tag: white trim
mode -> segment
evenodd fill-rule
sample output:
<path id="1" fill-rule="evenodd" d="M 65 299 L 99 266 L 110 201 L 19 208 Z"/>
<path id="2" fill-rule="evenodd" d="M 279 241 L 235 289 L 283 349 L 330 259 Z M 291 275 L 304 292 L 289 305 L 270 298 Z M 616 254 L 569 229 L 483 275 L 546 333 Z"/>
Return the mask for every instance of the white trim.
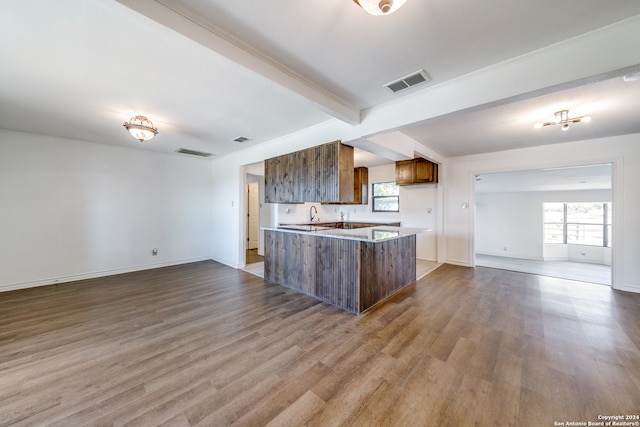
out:
<path id="1" fill-rule="evenodd" d="M 24 282 L 0 285 L 0 292 L 5 292 L 10 291 L 64 283 L 109 276 L 132 272 L 141 271 L 171 266 L 211 260 L 213 259 L 209 256 L 195 258 L 171 261 L 124 268 L 115 269 L 65 276 L 56 277 Z"/>
<path id="2" fill-rule="evenodd" d="M 447 264 L 448 264 L 466 267 L 475 267 L 475 265 L 471 265 L 471 264 L 465 261 L 453 260 L 449 259 L 444 262 Z"/>
<path id="3" fill-rule="evenodd" d="M 613 243 L 611 246 L 611 265 L 612 273 L 611 288 L 620 290 L 625 288 L 623 271 L 623 250 L 620 249 L 624 231 L 622 226 L 624 218 L 624 157 L 618 157 L 611 162 L 613 166 L 612 177 L 612 193 L 613 215 L 612 233 Z M 640 292 L 639 288 L 638 290 L 634 292 Z"/>
<path id="4" fill-rule="evenodd" d="M 636 285 L 627 284 L 623 284 L 619 289 L 617 287 L 616 290 L 623 291 L 627 292 L 640 293 L 640 286 Z"/>

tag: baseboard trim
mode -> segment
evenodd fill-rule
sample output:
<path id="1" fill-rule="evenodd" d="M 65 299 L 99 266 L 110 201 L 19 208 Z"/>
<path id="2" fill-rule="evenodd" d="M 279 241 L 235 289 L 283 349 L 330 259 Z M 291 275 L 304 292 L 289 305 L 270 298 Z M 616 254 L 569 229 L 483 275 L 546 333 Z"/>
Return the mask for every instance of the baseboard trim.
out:
<path id="1" fill-rule="evenodd" d="M 13 283 L 0 285 L 0 292 L 5 292 L 10 291 L 64 283 L 109 276 L 133 272 L 184 264 L 203 261 L 212 260 L 212 256 L 205 256 L 196 258 L 177 260 L 131 267 L 99 271 L 95 272 L 64 276 L 57 277 L 25 282 Z"/>
<path id="2" fill-rule="evenodd" d="M 628 284 L 624 284 L 622 289 L 619 289 L 622 291 L 636 293 L 640 293 L 640 286 L 632 285 Z"/>
<path id="3" fill-rule="evenodd" d="M 218 257 L 212 256 L 210 259 L 235 269 L 240 269 L 244 268 L 245 264 L 243 263 L 234 263 L 228 260 L 223 259 Z"/>
<path id="4" fill-rule="evenodd" d="M 472 267 L 472 266 L 469 262 L 463 261 L 452 260 L 448 259 L 449 260 L 445 260 L 444 263 L 459 266 L 468 267 Z"/>

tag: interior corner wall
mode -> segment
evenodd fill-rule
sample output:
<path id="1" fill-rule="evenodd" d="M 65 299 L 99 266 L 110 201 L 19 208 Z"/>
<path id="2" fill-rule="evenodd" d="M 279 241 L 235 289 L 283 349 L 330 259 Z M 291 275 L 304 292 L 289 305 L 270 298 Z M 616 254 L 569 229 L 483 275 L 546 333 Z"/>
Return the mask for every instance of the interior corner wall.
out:
<path id="1" fill-rule="evenodd" d="M 210 161 L 133 149 L 10 131 L 0 129 L 0 222 L 3 228 L 0 243 L 0 291 L 23 288 L 202 260 L 211 258 L 211 211 L 212 201 Z M 158 248 L 158 255 L 152 256 L 152 248 Z"/>
<path id="2" fill-rule="evenodd" d="M 640 251 L 640 223 L 634 213 L 640 210 L 640 194 L 637 190 L 637 184 L 640 180 L 640 168 L 635 167 L 640 161 L 640 133 L 620 136 L 582 141 L 453 158 L 448 159 L 446 172 L 442 182 L 445 187 L 444 210 L 445 262 L 462 265 L 472 266 L 474 262 L 474 224 L 475 174 L 587 164 L 614 163 L 613 200 L 615 206 L 614 215 L 614 241 L 613 264 L 614 287 L 619 289 L 640 292 L 640 265 L 637 261 L 637 255 Z M 471 209 L 463 209 L 463 203 L 468 203 Z"/>
<path id="3" fill-rule="evenodd" d="M 543 243 L 543 215 L 542 204 L 546 202 L 602 202 L 611 201 L 611 190 L 584 190 L 582 191 L 538 191 L 515 193 L 510 192 L 494 193 L 477 193 L 475 206 L 476 222 L 475 245 L 476 253 L 497 256 L 536 260 L 543 260 L 544 256 Z"/>

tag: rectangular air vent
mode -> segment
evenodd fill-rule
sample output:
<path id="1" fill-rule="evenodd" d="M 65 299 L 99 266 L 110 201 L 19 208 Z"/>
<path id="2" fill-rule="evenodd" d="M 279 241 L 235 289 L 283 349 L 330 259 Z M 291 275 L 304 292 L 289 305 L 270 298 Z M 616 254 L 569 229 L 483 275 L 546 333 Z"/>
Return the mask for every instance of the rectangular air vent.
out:
<path id="1" fill-rule="evenodd" d="M 246 137 L 240 136 L 238 137 L 233 139 L 234 142 L 242 143 L 246 142 L 250 140 L 251 139 Z"/>
<path id="2" fill-rule="evenodd" d="M 388 89 L 395 93 L 408 88 L 430 80 L 430 78 L 427 74 L 425 70 L 420 70 L 416 72 L 394 81 L 384 85 Z"/>
<path id="3" fill-rule="evenodd" d="M 208 153 L 199 151 L 182 148 L 180 148 L 175 152 L 179 153 L 197 156 L 204 157 L 208 157 L 212 155 L 212 153 Z"/>

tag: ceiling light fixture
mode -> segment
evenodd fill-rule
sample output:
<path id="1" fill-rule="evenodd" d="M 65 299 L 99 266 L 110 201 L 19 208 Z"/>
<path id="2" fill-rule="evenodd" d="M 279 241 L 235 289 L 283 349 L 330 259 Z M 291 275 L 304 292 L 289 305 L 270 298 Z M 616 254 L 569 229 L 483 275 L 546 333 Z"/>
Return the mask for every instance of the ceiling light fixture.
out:
<path id="1" fill-rule="evenodd" d="M 354 0 L 355 3 L 363 9 L 370 14 L 375 15 L 387 15 L 392 13 L 399 9 L 407 0 Z"/>
<path id="2" fill-rule="evenodd" d="M 630 82 L 639 81 L 640 79 L 640 71 L 637 71 L 623 76 L 623 80 L 626 82 Z"/>
<path id="3" fill-rule="evenodd" d="M 142 142 L 147 141 L 151 139 L 158 134 L 158 129 L 154 127 L 152 122 L 144 116 L 137 115 L 132 117 L 129 122 L 125 122 L 123 126 L 125 127 L 132 137 Z"/>
<path id="4" fill-rule="evenodd" d="M 584 116 L 572 118 L 569 118 L 569 110 L 561 110 L 554 113 L 554 120 L 549 122 L 540 123 L 536 123 L 533 128 L 540 128 L 552 125 L 561 125 L 561 129 L 564 131 L 568 130 L 571 123 L 588 122 L 592 121 L 590 116 Z"/>

